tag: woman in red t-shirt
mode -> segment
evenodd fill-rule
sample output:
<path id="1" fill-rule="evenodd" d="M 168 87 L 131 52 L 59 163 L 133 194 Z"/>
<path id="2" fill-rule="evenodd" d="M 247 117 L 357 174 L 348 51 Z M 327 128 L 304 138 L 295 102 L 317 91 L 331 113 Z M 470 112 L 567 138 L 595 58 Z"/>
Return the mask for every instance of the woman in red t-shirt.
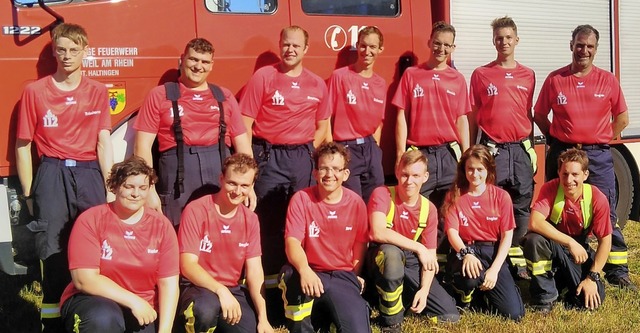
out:
<path id="1" fill-rule="evenodd" d="M 477 301 L 473 305 L 516 321 L 524 317 L 524 306 L 519 292 L 505 262 L 512 240 L 515 223 L 511 199 L 507 192 L 494 185 L 496 175 L 494 158 L 486 147 L 476 144 L 465 152 L 458 163 L 456 179 L 446 198 L 443 208 L 443 216 L 445 216 L 445 228 L 452 250 L 448 258 L 448 270 L 453 287 L 463 295 L 461 301 L 463 307 L 470 307 L 474 295 Z M 487 302 L 484 302 L 485 297 L 478 297 L 478 294 L 485 294 Z"/>
<path id="2" fill-rule="evenodd" d="M 71 332 L 171 332 L 178 296 L 179 267 L 177 237 L 171 224 L 161 213 L 145 208 L 147 195 L 157 179 L 152 169 L 140 157 L 132 157 L 125 161 L 114 165 L 107 181 L 107 188 L 115 194 L 115 201 L 91 208 L 80 215 L 74 225 L 69 242 L 69 264 L 72 280 L 63 293 L 60 304 L 62 317 L 66 331 Z"/>

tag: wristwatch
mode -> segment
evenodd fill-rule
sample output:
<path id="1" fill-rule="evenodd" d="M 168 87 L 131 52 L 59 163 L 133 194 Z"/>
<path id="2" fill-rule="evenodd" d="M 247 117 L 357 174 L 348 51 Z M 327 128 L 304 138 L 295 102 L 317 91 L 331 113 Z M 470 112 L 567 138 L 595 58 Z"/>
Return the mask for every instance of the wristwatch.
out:
<path id="1" fill-rule="evenodd" d="M 456 255 L 457 259 L 462 261 L 466 255 L 471 254 L 475 254 L 475 251 L 470 247 L 465 247 L 461 249 Z"/>
<path id="2" fill-rule="evenodd" d="M 598 272 L 590 271 L 588 275 L 588 278 L 595 282 L 599 282 L 601 280 L 600 275 Z"/>

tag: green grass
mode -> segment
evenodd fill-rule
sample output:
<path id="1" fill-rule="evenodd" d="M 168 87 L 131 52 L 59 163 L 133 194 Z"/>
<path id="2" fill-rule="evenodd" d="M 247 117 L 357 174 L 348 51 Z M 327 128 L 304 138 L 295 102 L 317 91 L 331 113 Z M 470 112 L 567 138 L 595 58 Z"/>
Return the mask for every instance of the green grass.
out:
<path id="1" fill-rule="evenodd" d="M 585 311 L 567 310 L 558 304 L 551 313 L 545 316 L 528 309 L 524 319 L 517 324 L 497 317 L 478 313 L 465 313 L 458 324 L 432 324 L 420 316 L 411 316 L 405 319 L 403 329 L 405 333 L 437 332 L 465 333 L 472 332 L 510 333 L 569 332 L 593 333 L 606 332 L 640 332 L 640 292 L 633 292 L 607 286 L 605 303 L 596 311 Z M 10 276 L 0 273 L 0 332 L 39 333 L 39 308 L 41 300 L 37 272 L 22 276 Z M 640 286 L 640 222 L 629 222 L 623 232 L 629 247 L 629 256 L 631 279 Z M 525 300 L 527 293 L 527 283 L 520 283 Z M 381 332 L 378 327 L 373 326 L 373 333 Z M 275 332 L 287 332 L 282 328 L 278 328 Z"/>

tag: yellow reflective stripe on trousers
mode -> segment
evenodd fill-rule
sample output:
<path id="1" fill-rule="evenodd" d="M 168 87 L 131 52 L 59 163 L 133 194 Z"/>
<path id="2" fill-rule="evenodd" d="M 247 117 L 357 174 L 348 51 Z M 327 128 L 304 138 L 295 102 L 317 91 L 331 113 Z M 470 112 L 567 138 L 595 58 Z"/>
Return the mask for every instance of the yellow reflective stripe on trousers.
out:
<path id="1" fill-rule="evenodd" d="M 388 292 L 384 290 L 378 286 L 376 286 L 378 293 L 382 299 L 386 302 L 393 302 L 399 299 L 401 296 L 403 292 L 403 285 L 400 285 L 395 291 L 389 292 Z"/>
<path id="2" fill-rule="evenodd" d="M 60 310 L 59 303 L 42 303 L 41 312 L 41 318 L 45 319 L 58 318 L 60 317 Z"/>
<path id="3" fill-rule="evenodd" d="M 522 256 L 524 255 L 523 250 L 518 246 L 514 246 L 516 247 L 511 247 L 508 252 L 508 255 L 511 256 Z"/>
<path id="4" fill-rule="evenodd" d="M 461 148 L 458 142 L 454 141 L 450 143 L 449 144 L 449 145 L 453 152 L 457 162 L 459 162 L 462 154 Z"/>
<path id="5" fill-rule="evenodd" d="M 462 304 L 463 303 L 470 303 L 472 300 L 475 289 L 471 290 L 468 295 L 462 290 L 458 289 L 454 286 L 452 285 L 453 288 L 456 293 L 460 295 Z"/>
<path id="6" fill-rule="evenodd" d="M 80 333 L 79 326 L 81 322 L 80 316 L 78 314 L 74 314 L 74 319 L 73 332 L 76 333 Z"/>
<path id="7" fill-rule="evenodd" d="M 509 259 L 511 264 L 514 266 L 521 267 L 525 267 L 526 265 L 526 260 L 523 258 L 514 257 L 510 257 Z"/>
<path id="8" fill-rule="evenodd" d="M 537 172 L 537 154 L 534 148 L 530 139 L 525 139 L 522 143 L 526 153 L 528 154 L 531 161 L 532 167 L 534 174 Z"/>
<path id="9" fill-rule="evenodd" d="M 272 274 L 270 275 L 265 275 L 264 280 L 265 288 L 267 289 L 271 289 L 278 288 L 278 280 L 279 274 Z"/>
<path id="10" fill-rule="evenodd" d="M 541 275 L 546 273 L 547 272 L 551 271 L 552 267 L 552 260 L 541 260 L 537 262 L 533 262 L 529 260 L 526 260 L 527 265 L 528 269 L 532 272 L 533 275 Z"/>
<path id="11" fill-rule="evenodd" d="M 194 302 L 191 302 L 187 308 L 183 313 L 184 315 L 186 320 L 185 325 L 185 329 L 186 333 L 196 333 L 195 330 L 194 323 L 195 325 L 195 317 L 193 313 L 193 310 Z M 209 328 L 206 333 L 212 333 L 216 330 L 216 326 L 213 327 Z"/>
<path id="12" fill-rule="evenodd" d="M 608 264 L 623 265 L 627 264 L 628 262 L 628 253 L 627 251 L 623 251 L 621 252 L 610 252 L 607 261 Z"/>
<path id="13" fill-rule="evenodd" d="M 384 306 L 381 302 L 379 305 L 379 309 L 381 313 L 391 316 L 401 312 L 403 309 L 403 305 L 401 301 L 397 301 L 396 304 L 391 307 L 388 307 Z"/>
<path id="14" fill-rule="evenodd" d="M 437 258 L 437 261 L 440 263 L 447 263 L 447 255 L 445 254 L 436 254 Z"/>
<path id="15" fill-rule="evenodd" d="M 287 286 L 285 283 L 284 279 L 280 279 L 280 281 L 278 284 L 278 288 L 282 290 L 282 297 L 284 302 L 285 310 L 285 317 L 291 320 L 296 321 L 301 321 L 305 318 L 311 315 L 314 300 L 313 299 L 308 302 L 297 305 L 289 305 L 286 297 L 285 296 L 287 292 Z M 282 275 L 284 276 L 284 272 Z"/>

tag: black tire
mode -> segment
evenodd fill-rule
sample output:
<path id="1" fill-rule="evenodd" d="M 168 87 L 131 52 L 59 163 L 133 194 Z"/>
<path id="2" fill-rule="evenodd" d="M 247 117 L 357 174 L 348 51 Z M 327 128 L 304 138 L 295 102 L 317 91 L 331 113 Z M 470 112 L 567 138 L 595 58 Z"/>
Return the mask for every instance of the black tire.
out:
<path id="1" fill-rule="evenodd" d="M 618 218 L 618 223 L 620 228 L 623 229 L 629 219 L 633 203 L 634 195 L 634 184 L 631 169 L 626 160 L 622 152 L 617 149 L 611 149 L 613 158 L 616 181 L 617 201 L 616 210 Z"/>

